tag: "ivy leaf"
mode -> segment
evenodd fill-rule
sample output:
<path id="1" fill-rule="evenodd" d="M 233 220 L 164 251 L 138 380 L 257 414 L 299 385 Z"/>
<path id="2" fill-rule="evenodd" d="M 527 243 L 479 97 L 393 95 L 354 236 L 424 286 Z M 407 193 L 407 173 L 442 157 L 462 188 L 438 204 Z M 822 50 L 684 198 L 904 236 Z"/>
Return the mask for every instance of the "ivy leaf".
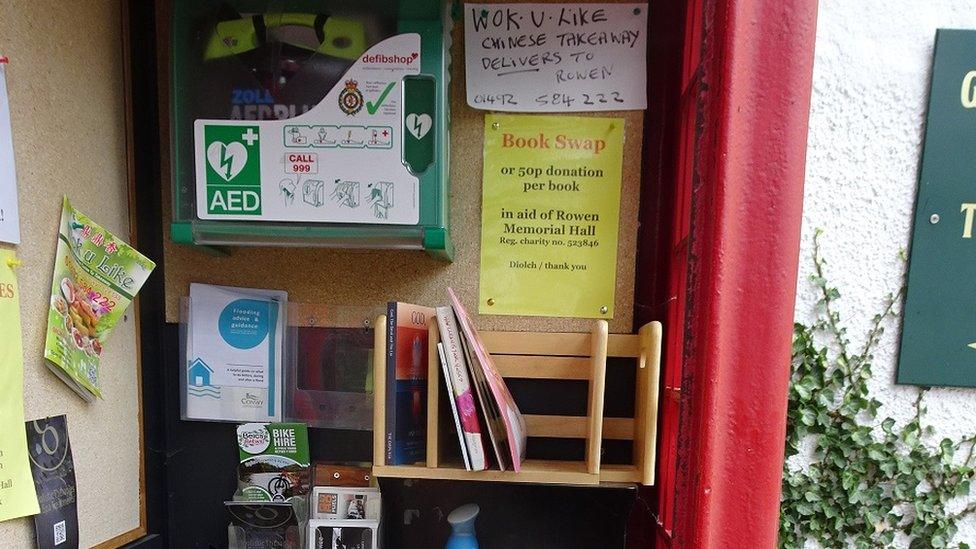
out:
<path id="1" fill-rule="evenodd" d="M 930 543 L 924 539 L 920 538 L 916 538 L 911 541 L 909 545 L 909 549 L 931 549 L 932 547 L 931 543 Z"/>
<path id="2" fill-rule="evenodd" d="M 800 421 L 807 426 L 813 426 L 816 422 L 816 413 L 811 409 L 808 408 L 801 411 Z"/>
<path id="3" fill-rule="evenodd" d="M 897 463 L 892 460 L 888 460 L 882 462 L 879 466 L 882 471 L 888 477 L 894 477 L 897 471 Z"/>
<path id="4" fill-rule="evenodd" d="M 955 445 L 951 439 L 946 438 L 941 441 L 940 446 L 943 461 L 947 462 L 951 462 L 952 457 L 954 453 L 954 449 Z"/>
<path id="5" fill-rule="evenodd" d="M 957 463 L 954 458 L 964 443 L 973 444 L 976 438 L 969 437 L 958 443 L 946 438 L 933 448 L 928 442 L 935 429 L 924 422 L 926 411 L 919 393 L 914 416 L 902 427 L 891 417 L 875 423 L 883 402 L 872 396 L 870 382 L 873 376 L 873 356 L 879 343 L 888 339 L 884 332 L 896 314 L 894 307 L 900 303 L 903 291 L 886 296 L 883 310 L 872 318 L 870 330 L 860 339 L 848 335 L 835 301 L 842 295 L 823 275 L 826 263 L 820 255 L 819 229 L 814 236 L 814 260 L 817 273 L 809 279 L 822 295 L 813 324 L 794 323 L 785 454 L 797 455 L 806 437 L 812 438 L 811 460 L 803 469 L 792 471 L 784 465 L 779 547 L 801 547 L 811 540 L 824 547 L 855 547 L 868 549 L 893 546 L 895 539 L 909 539 L 911 549 L 945 549 L 956 534 L 959 517 L 946 511 L 946 503 L 953 498 L 968 497 L 974 472 L 971 463 Z M 969 549 L 969 544 L 959 543 L 959 549 Z"/>

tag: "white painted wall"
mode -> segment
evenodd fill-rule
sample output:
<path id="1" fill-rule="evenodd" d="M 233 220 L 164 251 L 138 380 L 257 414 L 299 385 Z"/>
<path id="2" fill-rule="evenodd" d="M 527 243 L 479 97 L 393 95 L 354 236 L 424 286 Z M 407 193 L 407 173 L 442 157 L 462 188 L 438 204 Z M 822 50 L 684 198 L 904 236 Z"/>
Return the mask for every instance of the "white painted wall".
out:
<path id="1" fill-rule="evenodd" d="M 976 0 L 820 0 L 808 145 L 806 181 L 796 318 L 808 323 L 818 297 L 807 277 L 812 271 L 812 241 L 815 228 L 825 229 L 821 239 L 828 280 L 842 292 L 839 308 L 854 343 L 861 343 L 873 315 L 881 311 L 884 294 L 898 290 L 906 268 L 898 253 L 909 245 L 934 37 L 937 28 L 976 28 Z M 927 395 L 929 421 L 937 428 L 937 435 L 956 438 L 976 432 L 976 390 L 934 389 Z M 875 358 L 872 392 L 886 404 L 881 413 L 903 420 L 910 414 L 916 389 L 894 385 L 899 330 L 892 326 L 884 336 Z M 962 523 L 955 541 L 976 542 L 976 520 L 971 518 Z"/>

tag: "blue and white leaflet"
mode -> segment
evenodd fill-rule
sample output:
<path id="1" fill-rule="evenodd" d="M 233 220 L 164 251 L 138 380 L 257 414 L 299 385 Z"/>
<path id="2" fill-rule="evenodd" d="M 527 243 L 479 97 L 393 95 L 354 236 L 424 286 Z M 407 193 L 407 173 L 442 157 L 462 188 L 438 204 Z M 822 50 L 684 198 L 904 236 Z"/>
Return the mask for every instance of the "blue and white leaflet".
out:
<path id="1" fill-rule="evenodd" d="M 185 382 L 185 419 L 197 420 L 245 422 L 280 421 L 282 406 L 282 353 L 286 311 L 287 293 L 283 291 L 225 287 L 191 283 L 186 345 Z"/>

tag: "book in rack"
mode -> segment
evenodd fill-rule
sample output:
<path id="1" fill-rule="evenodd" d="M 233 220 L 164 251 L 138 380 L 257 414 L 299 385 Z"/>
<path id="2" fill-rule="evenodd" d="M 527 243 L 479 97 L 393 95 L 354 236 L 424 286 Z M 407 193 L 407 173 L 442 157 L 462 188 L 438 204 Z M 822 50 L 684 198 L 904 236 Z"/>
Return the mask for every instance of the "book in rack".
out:
<path id="1" fill-rule="evenodd" d="M 483 471 L 469 471 L 457 457 L 446 455 L 438 443 L 439 429 L 452 429 L 453 425 L 439 423 L 440 365 L 435 344 L 440 338 L 437 320 L 428 321 L 428 341 L 434 348 L 428 355 L 427 436 L 425 459 L 411 465 L 395 465 L 385 460 L 383 443 L 385 439 L 383 379 L 376 380 L 377 394 L 374 415 L 374 476 L 385 477 L 591 485 L 603 482 L 622 482 L 652 485 L 654 480 L 658 388 L 662 330 L 660 322 L 652 322 L 643 326 L 637 334 L 609 334 L 606 321 L 597 320 L 589 333 L 499 332 L 481 331 L 480 337 L 501 378 L 572 380 L 588 382 L 586 416 L 570 416 L 526 414 L 524 420 L 530 445 L 532 437 L 581 439 L 585 441 L 584 459 L 523 461 L 520 472 L 493 468 Z M 636 364 L 633 386 L 635 401 L 633 417 L 605 417 L 603 411 L 608 357 L 624 359 L 611 361 L 612 367 L 627 363 Z M 632 459 L 626 464 L 605 464 L 601 462 L 601 448 L 604 440 L 632 441 Z M 387 371 L 383 363 L 385 353 L 376 354 L 374 366 L 378 379 Z M 386 320 L 381 317 L 376 326 L 386 326 Z M 377 333 L 377 341 L 383 341 L 385 335 Z"/>
<path id="2" fill-rule="evenodd" d="M 397 302 L 389 302 L 385 325 L 387 338 L 377 349 L 385 350 L 384 372 L 385 406 L 385 435 L 384 444 L 386 462 L 394 464 L 408 464 L 423 460 L 425 455 L 426 408 L 424 403 L 428 388 L 428 362 L 431 358 L 437 360 L 435 347 L 432 358 L 429 354 L 427 322 L 434 317 L 434 308 Z"/>

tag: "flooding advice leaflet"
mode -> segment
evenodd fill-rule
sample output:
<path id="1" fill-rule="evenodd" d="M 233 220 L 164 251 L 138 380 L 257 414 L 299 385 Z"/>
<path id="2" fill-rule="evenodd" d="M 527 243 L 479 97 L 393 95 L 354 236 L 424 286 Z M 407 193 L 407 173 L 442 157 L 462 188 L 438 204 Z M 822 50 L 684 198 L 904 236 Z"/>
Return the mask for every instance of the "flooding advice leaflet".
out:
<path id="1" fill-rule="evenodd" d="M 281 420 L 282 352 L 287 292 L 280 291 L 225 287 L 191 283 L 187 336 L 186 389 L 184 394 L 187 419 L 221 421 L 250 422 L 277 421 Z"/>

